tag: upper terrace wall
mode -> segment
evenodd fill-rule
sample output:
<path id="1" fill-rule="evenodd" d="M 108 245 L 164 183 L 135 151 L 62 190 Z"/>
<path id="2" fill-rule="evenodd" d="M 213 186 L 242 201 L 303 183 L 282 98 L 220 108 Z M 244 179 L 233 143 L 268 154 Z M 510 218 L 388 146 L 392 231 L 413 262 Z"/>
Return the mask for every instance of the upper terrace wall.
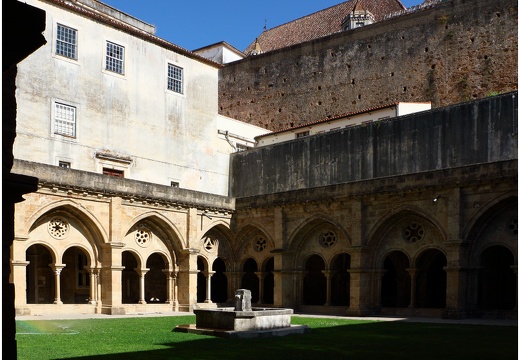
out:
<path id="1" fill-rule="evenodd" d="M 396 118 L 343 129 L 232 154 L 231 161 L 231 195 L 236 198 L 297 190 L 379 178 L 409 174 L 517 159 L 517 92 Z"/>
<path id="2" fill-rule="evenodd" d="M 517 2 L 512 0 L 448 0 L 433 8 L 394 18 L 371 25 L 256 56 L 226 65 L 221 71 L 219 86 L 219 113 L 275 131 L 332 116 L 398 101 L 415 102 L 431 101 L 433 108 L 457 103 L 517 89 L 518 26 L 517 21 Z"/>

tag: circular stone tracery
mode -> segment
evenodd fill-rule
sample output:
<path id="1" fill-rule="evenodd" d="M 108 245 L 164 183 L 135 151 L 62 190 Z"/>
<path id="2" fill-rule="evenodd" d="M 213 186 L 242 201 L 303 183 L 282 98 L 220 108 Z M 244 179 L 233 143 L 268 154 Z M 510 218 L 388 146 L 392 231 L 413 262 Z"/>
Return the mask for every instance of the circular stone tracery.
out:
<path id="1" fill-rule="evenodd" d="M 414 222 L 404 227 L 402 236 L 405 241 L 410 243 L 414 243 L 423 239 L 425 234 L 425 230 L 423 226 L 421 224 L 417 223 Z"/>
<path id="2" fill-rule="evenodd" d="M 216 249 L 218 245 L 218 240 L 210 237 L 206 237 L 204 241 L 204 247 L 207 252 L 214 252 Z"/>
<path id="3" fill-rule="evenodd" d="M 332 230 L 331 232 L 330 230 L 323 233 L 320 238 L 320 245 L 324 248 L 329 248 L 335 245 L 336 243 L 336 235 Z"/>
<path id="4" fill-rule="evenodd" d="M 267 241 L 261 236 L 257 238 L 254 245 L 254 250 L 257 252 L 262 252 L 267 246 Z"/>
<path id="5" fill-rule="evenodd" d="M 138 245 L 142 247 L 147 247 L 150 243 L 152 235 L 150 231 L 145 227 L 144 226 L 140 226 L 136 231 L 135 236 L 135 240 Z"/>
<path id="6" fill-rule="evenodd" d="M 61 239 L 65 238 L 69 231 L 69 225 L 67 221 L 61 218 L 57 217 L 51 220 L 48 225 L 48 230 L 51 236 L 55 238 L 56 239 Z"/>

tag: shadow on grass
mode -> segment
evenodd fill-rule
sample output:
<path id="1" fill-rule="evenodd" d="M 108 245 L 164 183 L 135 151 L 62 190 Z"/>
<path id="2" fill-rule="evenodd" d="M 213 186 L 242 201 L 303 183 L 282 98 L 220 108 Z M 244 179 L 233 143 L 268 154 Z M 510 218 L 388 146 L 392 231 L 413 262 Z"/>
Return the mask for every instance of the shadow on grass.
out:
<path id="1" fill-rule="evenodd" d="M 190 360 L 199 359 L 239 359 L 243 360 L 266 359 L 272 360 L 285 359 L 320 359 L 324 360 L 337 359 L 411 359 L 415 360 L 434 359 L 518 359 L 517 327 L 499 326 L 429 324 L 386 322 L 370 323 L 313 328 L 311 334 L 279 337 L 248 339 L 224 339 L 190 334 L 189 340 L 162 344 L 166 349 L 138 352 L 133 352 L 105 355 L 66 358 L 82 360 L 91 359 L 97 360 L 170 359 Z"/>

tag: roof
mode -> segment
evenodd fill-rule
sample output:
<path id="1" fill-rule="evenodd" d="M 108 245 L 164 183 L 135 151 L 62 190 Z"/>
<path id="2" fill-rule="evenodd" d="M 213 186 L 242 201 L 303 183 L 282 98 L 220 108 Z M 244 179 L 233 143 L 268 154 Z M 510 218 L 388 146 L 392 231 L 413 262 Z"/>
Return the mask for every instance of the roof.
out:
<path id="1" fill-rule="evenodd" d="M 350 0 L 336 5 L 262 32 L 243 52 L 248 54 L 255 49 L 255 43 L 257 40 L 262 52 L 267 52 L 323 37 L 341 31 L 341 25 L 343 20 L 350 12 L 354 11 L 354 7 L 357 5 L 373 14 L 376 22 L 383 20 L 385 15 L 406 9 L 402 3 L 398 0 Z"/>
<path id="2" fill-rule="evenodd" d="M 329 117 L 315 121 L 292 127 L 289 127 L 268 133 L 261 135 L 256 136 L 255 139 L 261 138 L 265 136 L 268 136 L 284 132 L 290 130 L 294 130 L 316 125 L 321 123 L 325 123 L 340 119 L 346 118 L 365 113 L 368 113 L 373 111 L 385 109 L 397 106 L 401 102 L 395 102 L 393 103 L 387 104 L 373 107 L 357 111 Z"/>
<path id="3" fill-rule="evenodd" d="M 191 51 L 195 53 L 196 53 L 200 51 L 209 49 L 213 48 L 224 47 L 240 56 L 245 56 L 245 54 L 241 51 L 236 48 L 225 41 L 221 41 L 216 43 L 204 46 L 200 48 Z"/>

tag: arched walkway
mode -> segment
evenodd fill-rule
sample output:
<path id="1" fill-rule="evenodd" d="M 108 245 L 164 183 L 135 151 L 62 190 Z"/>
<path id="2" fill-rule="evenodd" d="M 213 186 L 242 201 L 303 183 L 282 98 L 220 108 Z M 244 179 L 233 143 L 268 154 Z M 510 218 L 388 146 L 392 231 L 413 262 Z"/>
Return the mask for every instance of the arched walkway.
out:
<path id="1" fill-rule="evenodd" d="M 198 303 L 202 303 L 206 301 L 207 293 L 207 289 L 206 272 L 208 268 L 206 265 L 206 262 L 203 257 L 199 256 L 197 258 L 197 300 Z"/>
<path id="2" fill-rule="evenodd" d="M 31 245 L 26 252 L 26 259 L 29 263 L 27 267 L 26 278 L 27 304 L 52 304 L 55 299 L 55 276 L 53 270 L 50 265 L 54 263 L 51 253 L 44 245 Z"/>
<path id="3" fill-rule="evenodd" d="M 514 257 L 510 250 L 503 246 L 495 245 L 484 250 L 480 257 L 479 277 L 478 288 L 478 305 L 481 310 L 513 310 L 516 305 L 517 283 L 515 273 L 513 269 L 514 263 Z"/>
<path id="4" fill-rule="evenodd" d="M 394 251 L 387 255 L 384 261 L 384 273 L 381 285 L 381 307 L 392 307 L 399 308 L 408 307 L 410 304 L 410 293 L 411 289 L 410 276 L 408 272 L 409 264 L 408 257 L 402 252 L 398 251 Z"/>
<path id="5" fill-rule="evenodd" d="M 416 263 L 416 289 L 415 306 L 418 308 L 444 308 L 446 305 L 446 293 L 447 277 L 444 268 L 447 264 L 446 256 L 441 251 L 434 249 L 429 249 L 422 253 L 419 257 Z"/>
<path id="6" fill-rule="evenodd" d="M 211 301 L 217 303 L 225 303 L 227 300 L 227 295 L 228 283 L 227 278 L 225 274 L 226 270 L 226 266 L 224 261 L 220 258 L 218 258 L 213 262 L 212 269 L 214 273 L 211 278 Z"/>
<path id="7" fill-rule="evenodd" d="M 350 302 L 350 273 L 349 273 L 351 257 L 348 253 L 344 253 L 337 255 L 333 258 L 331 266 L 331 306 L 349 306 Z"/>
<path id="8" fill-rule="evenodd" d="M 323 258 L 318 255 L 311 255 L 305 263 L 305 267 L 306 273 L 303 282 L 303 301 L 304 305 L 324 305 L 326 301 L 326 278 L 323 272 L 325 269 L 325 264 Z"/>
<path id="9" fill-rule="evenodd" d="M 164 271 L 167 270 L 167 266 L 162 256 L 156 253 L 149 255 L 145 267 L 149 269 L 145 275 L 145 301 L 148 303 L 163 303 L 168 300 L 167 289 L 167 277 Z"/>
<path id="10" fill-rule="evenodd" d="M 122 265 L 124 268 L 122 272 L 122 304 L 135 304 L 139 302 L 139 276 L 136 270 L 138 267 L 138 261 L 134 254 L 128 251 L 124 251 L 122 254 Z"/>
<path id="11" fill-rule="evenodd" d="M 253 304 L 259 302 L 259 280 L 257 274 L 258 268 L 257 264 L 255 260 L 250 258 L 245 261 L 243 268 L 243 274 L 241 284 L 241 288 L 245 289 L 249 289 L 251 292 L 251 301 Z"/>
<path id="12" fill-rule="evenodd" d="M 270 256 L 264 263 L 262 274 L 263 276 L 263 297 L 262 302 L 265 304 L 273 304 L 274 302 L 274 258 Z"/>
<path id="13" fill-rule="evenodd" d="M 64 253 L 62 262 L 65 266 L 61 272 L 60 277 L 61 300 L 62 300 L 64 304 L 85 304 L 89 302 L 90 298 L 90 276 L 88 270 L 88 259 L 86 254 L 80 247 L 71 247 Z"/>

